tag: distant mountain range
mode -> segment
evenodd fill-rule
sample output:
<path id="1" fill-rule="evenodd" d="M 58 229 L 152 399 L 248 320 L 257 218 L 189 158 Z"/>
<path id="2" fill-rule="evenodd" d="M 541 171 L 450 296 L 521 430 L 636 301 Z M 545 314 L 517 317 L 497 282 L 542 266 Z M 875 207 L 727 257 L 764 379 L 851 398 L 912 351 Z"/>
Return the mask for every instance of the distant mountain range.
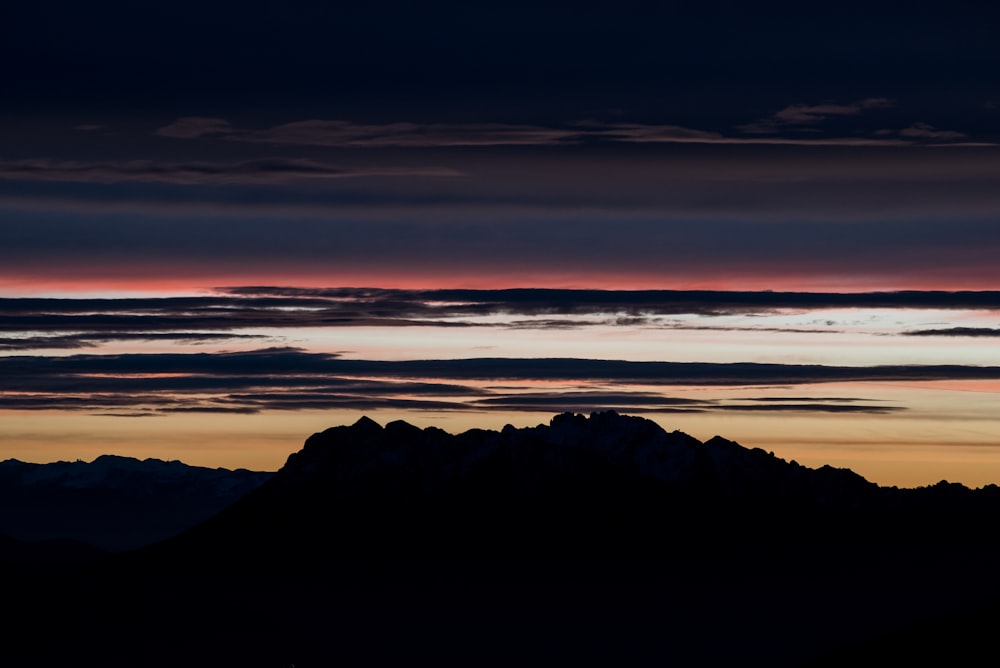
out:
<path id="1" fill-rule="evenodd" d="M 77 540 L 110 551 L 132 549 L 170 537 L 212 516 L 270 478 L 274 473 L 189 466 L 180 462 L 104 455 L 89 463 L 81 461 L 44 464 L 27 463 L 12 459 L 0 462 L 0 534 L 26 541 Z"/>
<path id="2" fill-rule="evenodd" d="M 557 415 L 548 426 L 457 434 L 395 422 L 383 427 L 368 419 L 313 435 L 277 474 L 214 516 L 173 538 L 60 574 L 16 582 L 10 598 L 21 612 L 4 646 L 31 665 L 260 666 L 392 665 L 405 662 L 441 665 L 802 665 L 826 657 L 824 665 L 855 665 L 847 647 L 1000 596 L 1000 538 L 993 530 L 1000 518 L 1000 488 L 971 489 L 948 483 L 912 490 L 878 487 L 849 471 L 828 467 L 810 469 L 718 437 L 704 443 L 644 419 L 609 412 Z"/>

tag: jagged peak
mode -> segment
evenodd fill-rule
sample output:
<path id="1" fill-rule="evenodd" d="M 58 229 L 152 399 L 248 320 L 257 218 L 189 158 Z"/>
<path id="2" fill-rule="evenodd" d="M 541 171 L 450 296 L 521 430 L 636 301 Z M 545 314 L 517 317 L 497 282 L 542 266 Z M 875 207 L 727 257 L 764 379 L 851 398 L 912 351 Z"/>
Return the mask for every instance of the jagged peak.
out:
<path id="1" fill-rule="evenodd" d="M 584 415 L 571 412 L 563 412 L 552 417 L 549 422 L 549 427 L 557 427 L 566 424 L 574 424 L 585 423 L 587 419 Z M 504 431 L 511 430 L 516 430 L 516 428 L 509 424 L 504 426 Z"/>
<path id="2" fill-rule="evenodd" d="M 361 416 L 352 426 L 353 429 L 376 430 L 381 430 L 383 429 L 381 425 L 367 416 Z"/>
<path id="3" fill-rule="evenodd" d="M 642 416 L 623 415 L 612 409 L 586 413 L 562 412 L 535 426 L 516 427 L 508 423 L 500 429 L 471 429 L 457 435 L 433 426 L 421 428 L 399 419 L 382 426 L 366 415 L 351 425 L 336 426 L 310 436 L 302 450 L 289 456 L 283 476 L 295 478 L 321 468 L 337 477 L 349 477 L 359 472 L 396 467 L 405 475 L 417 474 L 408 468 L 417 460 L 428 466 L 434 462 L 452 474 L 499 452 L 522 453 L 535 448 L 551 463 L 578 456 L 606 458 L 609 465 L 674 483 L 690 483 L 709 480 L 739 490 L 767 483 L 761 493 L 773 494 L 784 486 L 798 494 L 822 481 L 827 488 L 833 479 L 863 481 L 868 487 L 880 488 L 852 470 L 825 466 L 814 468 L 775 455 L 760 448 L 751 448 L 717 434 L 704 442 L 679 430 L 668 432 L 659 423 Z M 941 482 L 939 490 L 949 483 Z"/>

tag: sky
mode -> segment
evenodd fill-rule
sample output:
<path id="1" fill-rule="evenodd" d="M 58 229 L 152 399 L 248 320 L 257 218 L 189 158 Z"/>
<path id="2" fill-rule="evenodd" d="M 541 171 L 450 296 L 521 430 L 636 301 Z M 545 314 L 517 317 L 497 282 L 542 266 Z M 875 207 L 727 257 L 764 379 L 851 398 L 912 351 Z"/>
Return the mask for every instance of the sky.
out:
<path id="1" fill-rule="evenodd" d="M 622 3 L 593 9 L 574 3 L 409 3 L 398 0 L 369 7 L 322 3 L 7 3 L 0 11 L 0 58 L 7 65 L 0 100 L 0 457 L 37 461 L 96 457 L 104 452 L 217 466 L 275 469 L 311 433 L 362 416 L 459 430 L 545 423 L 553 413 L 611 408 L 707 439 L 716 434 L 807 464 L 849 467 L 881 484 L 1000 483 L 1000 262 L 1000 44 L 1000 7 L 991 2 L 844 2 L 831 7 L 785 2 Z"/>

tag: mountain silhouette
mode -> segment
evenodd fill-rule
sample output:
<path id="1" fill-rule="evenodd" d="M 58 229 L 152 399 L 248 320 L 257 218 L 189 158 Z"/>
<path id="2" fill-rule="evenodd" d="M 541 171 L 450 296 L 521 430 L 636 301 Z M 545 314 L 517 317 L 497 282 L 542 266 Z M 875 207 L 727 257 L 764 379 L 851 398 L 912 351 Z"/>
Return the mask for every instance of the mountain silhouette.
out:
<path id="1" fill-rule="evenodd" d="M 902 630 L 908 625 L 988 600 L 1000 592 L 1000 579 L 994 568 L 1000 544 L 990 529 L 1000 516 L 997 487 L 974 490 L 946 483 L 913 490 L 880 487 L 845 469 L 804 467 L 718 437 L 704 443 L 646 420 L 607 411 L 585 416 L 566 413 L 539 427 L 453 434 L 394 421 L 383 427 L 366 418 L 313 435 L 271 479 L 210 519 L 171 539 L 60 576 L 17 583 L 11 596 L 21 613 L 10 629 L 10 655 L 31 665 L 266 666 L 382 665 L 417 662 L 441 665 L 728 665 L 795 666 L 835 655 L 838 648 Z"/>
<path id="2" fill-rule="evenodd" d="M 9 572 L 15 570 L 23 572 L 27 569 L 42 575 L 54 568 L 72 567 L 95 562 L 107 556 L 108 552 L 87 543 L 71 540 L 22 541 L 6 535 L 0 535 L 0 566 Z"/>
<path id="3" fill-rule="evenodd" d="M 103 455 L 90 462 L 79 461 L 45 464 L 27 463 L 12 459 L 0 461 L 0 533 L 28 542 L 63 540 L 81 541 L 109 551 L 127 550 L 168 538 L 212 516 L 270 478 L 273 473 L 190 466 L 181 462 Z"/>

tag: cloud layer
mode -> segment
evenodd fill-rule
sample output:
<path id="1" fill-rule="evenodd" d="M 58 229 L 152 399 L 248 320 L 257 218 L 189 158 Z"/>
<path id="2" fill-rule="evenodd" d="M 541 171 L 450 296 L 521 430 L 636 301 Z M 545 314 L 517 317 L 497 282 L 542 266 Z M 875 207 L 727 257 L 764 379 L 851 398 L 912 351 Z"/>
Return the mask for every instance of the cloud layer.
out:
<path id="1" fill-rule="evenodd" d="M 211 412 L 246 412 L 342 408 L 362 409 L 391 407 L 428 410 L 485 410 L 552 411 L 613 406 L 635 412 L 773 411 L 882 413 L 902 410 L 899 406 L 856 399 L 781 399 L 765 396 L 734 401 L 680 398 L 657 392 L 606 389 L 634 385 L 673 387 L 695 386 L 738 387 L 821 384 L 831 382 L 866 382 L 1000 379 L 1000 367 L 974 367 L 962 365 L 845 367 L 813 365 L 635 362 L 618 360 L 483 358 L 470 359 L 387 361 L 347 359 L 332 354 L 309 353 L 289 348 L 273 348 L 237 353 L 202 353 L 83 355 L 56 357 L 18 356 L 0 357 L 0 409 L 35 410 L 135 411 L 142 414 L 184 411 Z M 529 389 L 538 381 L 565 383 L 566 389 L 541 393 Z M 516 392 L 510 384 L 528 384 Z"/>
<path id="2" fill-rule="evenodd" d="M 430 123 L 396 122 L 380 124 L 362 123 L 341 119 L 311 119 L 286 123 L 266 128 L 241 128 L 222 118 L 188 116 L 180 118 L 155 130 L 156 136 L 180 139 L 215 139 L 266 144 L 348 148 L 422 148 L 516 146 L 554 146 L 596 141 L 644 144 L 800 145 L 809 146 L 898 146 L 951 141 L 965 137 L 963 133 L 938 130 L 926 123 L 918 122 L 897 132 L 897 138 L 886 137 L 884 132 L 804 137 L 799 134 L 780 134 L 787 129 L 815 128 L 829 118 L 860 115 L 864 111 L 892 106 L 886 98 L 871 98 L 848 104 L 791 105 L 765 118 L 738 127 L 739 132 L 761 136 L 748 137 L 670 124 L 595 121 L 574 122 L 560 127 L 509 123 Z"/>
<path id="3" fill-rule="evenodd" d="M 0 410 L 73 410 L 105 415 L 150 415 L 170 413 L 252 413 L 271 410 L 376 409 L 545 412 L 615 407 L 627 412 L 700 413 L 710 412 L 887 413 L 905 410 L 905 406 L 859 397 L 740 395 L 740 399 L 677 396 L 676 388 L 762 388 L 847 383 L 1000 380 L 1000 367 L 945 364 L 845 365 L 650 361 L 564 357 L 461 357 L 454 359 L 370 359 L 284 346 L 235 351 L 219 350 L 219 345 L 260 345 L 300 336 L 308 329 L 420 327 L 518 329 L 640 328 L 717 330 L 839 336 L 837 327 L 773 327 L 767 317 L 796 312 L 822 321 L 824 309 L 953 310 L 991 314 L 1000 308 L 1000 292 L 791 293 L 787 292 L 642 291 L 516 289 L 512 290 L 415 290 L 368 288 L 249 287 L 226 288 L 211 295 L 163 298 L 0 298 Z M 996 336 L 991 328 L 899 330 L 907 336 Z M 116 345 L 214 345 L 201 353 L 174 346 L 175 352 L 121 353 Z M 97 354 L 64 354 L 76 348 Z"/>
<path id="4" fill-rule="evenodd" d="M 537 289 L 473 290 L 465 289 L 415 290 L 378 288 L 315 288 L 258 286 L 222 289 L 210 296 L 186 297 L 94 299 L 88 298 L 0 298 L 0 331 L 9 333 L 0 346 L 13 349 L 88 347 L 99 341 L 174 339 L 193 341 L 248 336 L 237 331 L 264 328 L 288 329 L 377 326 L 382 327 L 483 327 L 521 329 L 567 329 L 600 325 L 627 327 L 643 326 L 691 328 L 689 324 L 668 322 L 664 317 L 691 314 L 711 316 L 766 314 L 784 310 L 807 311 L 826 309 L 936 309 L 992 312 L 1000 309 L 1000 291 L 961 292 L 921 291 L 842 293 L 637 290 L 632 291 Z M 989 328 L 955 328 L 906 331 L 906 335 L 988 336 L 997 331 Z M 777 329 L 762 323 L 767 331 L 803 332 L 802 328 Z M 696 327 L 708 329 L 720 327 L 706 320 Z M 813 328 L 811 332 L 831 331 Z"/>
<path id="5" fill-rule="evenodd" d="M 418 177 L 422 176 L 451 177 L 462 175 L 454 169 L 413 167 L 375 168 L 340 168 L 309 160 L 272 158 L 230 163 L 191 162 L 187 163 L 169 163 L 149 161 L 98 162 L 40 160 L 0 161 L 0 179 L 5 179 L 99 183 L 151 182 L 191 185 L 206 184 L 273 184 L 306 179 L 336 179 L 366 177 Z"/>

